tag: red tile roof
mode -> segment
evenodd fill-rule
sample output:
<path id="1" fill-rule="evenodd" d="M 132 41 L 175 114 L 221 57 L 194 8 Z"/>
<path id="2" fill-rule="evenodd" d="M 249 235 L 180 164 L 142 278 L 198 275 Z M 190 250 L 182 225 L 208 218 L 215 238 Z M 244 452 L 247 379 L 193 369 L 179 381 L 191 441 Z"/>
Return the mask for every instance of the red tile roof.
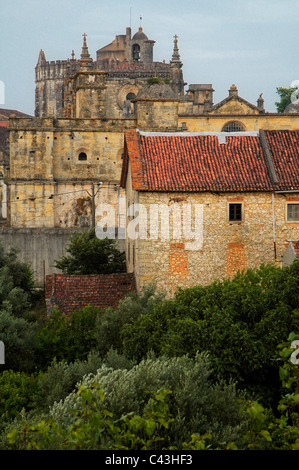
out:
<path id="1" fill-rule="evenodd" d="M 276 173 L 278 177 L 278 183 L 274 184 L 271 180 L 263 150 L 258 133 L 254 134 L 233 135 L 226 133 L 226 143 L 220 143 L 218 135 L 188 134 L 189 133 L 167 134 L 144 133 L 134 130 L 130 130 L 125 133 L 125 148 L 121 184 L 124 188 L 125 184 L 129 158 L 131 166 L 133 189 L 148 191 L 268 191 L 276 189 L 299 189 L 299 131 L 265 131 L 266 137 Z"/>
<path id="2" fill-rule="evenodd" d="M 278 178 L 280 189 L 290 189 L 292 186 L 294 189 L 299 187 L 299 131 L 282 130 L 280 131 L 265 131 L 265 134 L 275 170 Z"/>
<path id="3" fill-rule="evenodd" d="M 15 110 L 0 108 L 0 120 L 4 120 L 8 119 L 11 115 L 15 115 L 17 117 L 30 117 L 29 115 L 19 111 Z"/>

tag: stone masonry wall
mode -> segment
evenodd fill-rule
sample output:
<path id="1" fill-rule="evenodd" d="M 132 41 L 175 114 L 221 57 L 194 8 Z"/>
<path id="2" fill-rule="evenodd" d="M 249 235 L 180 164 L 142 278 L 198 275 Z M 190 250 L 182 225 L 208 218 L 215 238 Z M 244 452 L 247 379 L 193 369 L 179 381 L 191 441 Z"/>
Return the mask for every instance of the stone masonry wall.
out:
<path id="1" fill-rule="evenodd" d="M 117 207 L 118 200 L 123 148 L 123 131 L 119 128 L 116 120 L 113 127 L 112 122 L 103 123 L 99 120 L 88 120 L 48 119 L 11 119 L 10 141 L 11 163 L 9 187 L 9 224 L 14 227 L 59 227 L 63 228 L 86 227 L 91 225 L 91 183 L 95 185 L 95 205 L 105 202 Z M 97 185 L 99 181 L 103 183 L 100 190 Z M 123 121 L 130 127 L 131 120 Z M 80 160 L 80 154 L 85 155 L 85 159 Z"/>
<path id="2" fill-rule="evenodd" d="M 134 240 L 127 240 L 127 249 L 129 244 L 135 248 L 134 264 L 132 260 L 132 254 L 128 266 L 128 270 L 136 274 L 136 282 L 138 290 L 146 284 L 154 282 L 159 290 L 165 291 L 168 295 L 172 295 L 179 286 L 183 288 L 201 284 L 206 285 L 216 280 L 233 277 L 239 270 L 257 268 L 262 264 L 272 263 L 281 265 L 281 260 L 289 240 L 297 240 L 299 236 L 299 223 L 286 222 L 286 209 L 287 203 L 294 200 L 299 201 L 298 195 L 292 198 L 287 194 L 276 194 L 274 200 L 274 219 L 273 214 L 272 193 L 153 193 L 139 192 L 139 204 L 146 208 L 147 220 L 146 231 Z M 176 204 L 181 209 L 188 204 L 201 207 L 203 217 L 202 230 L 202 236 L 197 245 L 192 245 L 190 236 L 173 237 L 173 227 L 178 228 L 178 222 L 174 223 L 172 212 Z M 150 226 L 154 227 L 154 222 L 150 215 L 150 210 L 153 206 L 169 209 L 169 236 L 163 239 L 160 224 L 157 228 L 156 236 L 151 237 Z M 230 203 L 242 203 L 243 218 L 241 222 L 229 222 L 228 217 L 228 208 Z M 195 227 L 195 213 L 192 209 L 192 221 L 191 230 L 201 230 L 200 226 Z M 168 216 L 164 214 L 162 218 L 164 224 Z"/>
<path id="3" fill-rule="evenodd" d="M 116 307 L 123 297 L 134 289 L 134 274 L 121 273 L 120 274 L 98 275 L 72 275 L 72 276 L 53 274 L 46 277 L 46 286 L 45 293 L 47 310 L 49 314 L 53 308 L 58 307 L 62 313 L 67 315 L 85 306 L 89 305 L 103 309 L 106 307 Z"/>

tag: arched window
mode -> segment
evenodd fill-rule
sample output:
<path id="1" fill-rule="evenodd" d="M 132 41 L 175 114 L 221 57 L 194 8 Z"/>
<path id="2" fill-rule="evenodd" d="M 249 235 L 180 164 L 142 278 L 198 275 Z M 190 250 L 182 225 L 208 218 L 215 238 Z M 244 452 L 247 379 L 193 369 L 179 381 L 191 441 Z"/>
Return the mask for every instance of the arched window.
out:
<path id="1" fill-rule="evenodd" d="M 87 159 L 87 154 L 84 152 L 80 152 L 79 157 L 78 155 L 78 160 L 81 161 L 86 161 Z"/>
<path id="2" fill-rule="evenodd" d="M 222 130 L 222 132 L 240 132 L 245 131 L 245 129 L 243 125 L 238 122 L 232 121 L 225 124 Z"/>
<path id="3" fill-rule="evenodd" d="M 136 97 L 136 95 L 132 92 L 131 92 L 127 94 L 126 99 L 126 100 L 131 101 L 135 99 Z"/>

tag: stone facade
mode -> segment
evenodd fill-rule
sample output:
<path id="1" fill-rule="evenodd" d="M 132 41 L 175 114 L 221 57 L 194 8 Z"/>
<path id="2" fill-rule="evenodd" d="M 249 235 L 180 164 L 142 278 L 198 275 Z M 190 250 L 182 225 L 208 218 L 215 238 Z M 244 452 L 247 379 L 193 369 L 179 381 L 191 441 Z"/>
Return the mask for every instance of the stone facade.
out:
<path id="1" fill-rule="evenodd" d="M 97 51 L 97 57 L 95 61 L 90 57 L 85 34 L 80 59 L 76 59 L 73 51 L 71 59 L 47 62 L 45 52 L 41 49 L 35 72 L 36 76 L 35 115 L 39 117 L 88 117 L 83 114 L 89 111 L 89 117 L 102 118 L 120 118 L 128 114 L 128 109 L 132 100 L 149 77 L 159 77 L 163 79 L 167 79 L 177 94 L 184 94 L 184 82 L 182 72 L 182 64 L 178 53 L 177 38 L 175 38 L 173 56 L 169 63 L 161 62 L 155 62 L 153 56 L 153 49 L 155 41 L 149 39 L 141 29 L 131 38 L 131 28 L 126 28 L 126 35 L 118 35 L 112 43 Z M 81 105 L 81 94 L 84 98 Z"/>
<path id="2" fill-rule="evenodd" d="M 10 203 L 8 216 L 10 225 L 16 227 L 58 227 L 65 228 L 90 227 L 93 201 L 95 206 L 104 201 L 117 206 L 119 193 L 119 177 L 121 170 L 123 146 L 123 130 L 116 122 L 97 120 L 86 120 L 80 119 L 74 120 L 47 118 L 35 118 L 27 119 L 17 118 L 10 121 L 10 152 L 15 158 L 11 159 L 9 181 Z M 131 128 L 131 122 L 127 122 L 127 126 Z M 103 183 L 99 189 L 98 182 Z M 94 198 L 92 192 L 94 187 Z"/>
<path id="3" fill-rule="evenodd" d="M 128 271 L 135 273 L 137 286 L 139 289 L 148 283 L 154 282 L 159 289 L 165 291 L 168 295 L 172 295 L 178 287 L 190 287 L 194 285 L 205 285 L 214 281 L 234 276 L 239 271 L 258 267 L 262 264 L 275 263 L 279 265 L 286 249 L 287 240 L 299 238 L 298 223 L 289 224 L 286 220 L 286 206 L 288 199 L 285 195 L 275 195 L 275 231 L 273 227 L 273 206 L 271 193 L 234 193 L 230 194 L 222 193 L 217 194 L 209 193 L 200 194 L 188 193 L 165 193 L 140 192 L 135 197 L 135 203 L 144 206 L 149 216 L 152 205 L 169 208 L 170 214 L 170 237 L 163 241 L 161 226 L 157 238 L 140 239 L 127 239 L 127 255 Z M 172 235 L 173 225 L 171 210 L 174 204 L 179 204 L 179 209 L 183 211 L 183 205 L 202 206 L 203 210 L 203 233 L 201 246 L 188 249 L 189 238 L 174 239 Z M 244 205 L 244 221 L 237 223 L 228 221 L 228 204 L 237 201 Z M 195 214 L 192 213 L 192 223 L 195 224 Z"/>
<path id="4" fill-rule="evenodd" d="M 127 269 L 135 274 L 137 289 L 148 283 L 155 283 L 158 289 L 172 295 L 178 287 L 190 287 L 197 284 L 205 285 L 217 280 L 234 276 L 237 272 L 258 267 L 262 264 L 274 264 L 281 265 L 289 240 L 299 240 L 299 213 L 290 218 L 288 211 L 299 203 L 299 184 L 298 161 L 299 137 L 298 132 L 275 132 L 267 134 L 250 134 L 230 136 L 181 135 L 167 133 L 126 132 L 126 143 L 121 184 L 125 189 L 128 209 L 126 245 Z M 231 212 L 237 208 L 240 212 L 235 214 Z M 195 160 L 199 166 L 195 168 Z"/>
<path id="5" fill-rule="evenodd" d="M 36 71 L 35 117 L 25 117 L 16 112 L 6 122 L 9 134 L 8 148 L 0 150 L 0 170 L 2 174 L 0 189 L 0 200 L 2 208 L 1 226 L 11 227 L 15 230 L 30 229 L 84 230 L 100 221 L 97 208 L 106 203 L 115 209 L 115 215 L 109 223 L 119 232 L 125 215 L 120 206 L 124 199 L 125 189 L 120 186 L 124 149 L 124 135 L 127 130 L 138 129 L 150 132 L 209 133 L 269 130 L 294 130 L 299 128 L 299 114 L 289 114 L 266 113 L 262 94 L 254 105 L 240 97 L 236 85 L 231 85 L 228 96 L 219 103 L 213 104 L 213 84 L 190 84 L 186 92 L 177 36 L 174 36 L 172 56 L 169 63 L 154 61 L 154 41 L 148 38 L 141 28 L 133 35 L 128 27 L 125 34 L 116 36 L 111 43 L 97 50 L 95 61 L 90 55 L 85 34 L 80 58 L 76 58 L 73 51 L 70 59 L 47 62 L 44 51 L 40 51 Z M 178 253 L 173 249 L 170 265 L 176 273 L 182 266 L 187 273 L 186 254 Z M 246 261 L 242 253 L 242 242 L 230 241 L 230 251 L 245 267 Z M 136 246 L 131 245 L 128 252 L 133 260 L 138 250 Z M 232 263 L 229 270 L 234 270 Z"/>

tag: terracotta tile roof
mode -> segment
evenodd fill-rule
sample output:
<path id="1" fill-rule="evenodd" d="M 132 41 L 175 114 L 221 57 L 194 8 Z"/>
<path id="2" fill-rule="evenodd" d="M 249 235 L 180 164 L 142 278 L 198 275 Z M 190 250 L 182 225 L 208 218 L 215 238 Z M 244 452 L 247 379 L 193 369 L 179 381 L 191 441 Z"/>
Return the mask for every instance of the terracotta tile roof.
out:
<path id="1" fill-rule="evenodd" d="M 17 117 L 30 117 L 29 115 L 19 111 L 15 110 L 0 108 L 0 120 L 4 120 L 8 119 L 11 115 L 15 115 Z"/>
<path id="2" fill-rule="evenodd" d="M 226 134 L 226 143 L 220 143 L 218 135 L 170 134 L 148 134 L 135 131 L 127 131 L 125 138 L 126 142 L 122 180 L 121 185 L 125 184 L 127 160 L 129 154 L 131 166 L 133 188 L 138 190 L 161 191 L 242 191 L 248 190 L 253 191 L 268 190 L 272 185 L 258 135 L 232 136 Z"/>
<path id="3" fill-rule="evenodd" d="M 299 131 L 295 131 L 285 130 L 277 131 L 265 131 L 265 134 L 278 180 L 280 189 L 290 189 L 292 186 L 294 189 L 299 187 Z"/>
<path id="4" fill-rule="evenodd" d="M 273 183 L 268 169 L 267 162 L 258 133 L 234 133 L 210 134 L 200 133 L 196 134 L 180 133 L 174 134 L 168 133 L 148 133 L 135 130 L 130 130 L 125 132 L 125 148 L 121 184 L 124 188 L 125 184 L 129 158 L 131 166 L 133 189 L 149 191 L 262 191 L 299 189 L 299 131 L 264 131 L 270 154 L 277 177 L 277 183 Z M 221 139 L 225 134 L 225 143 L 221 143 Z"/>

